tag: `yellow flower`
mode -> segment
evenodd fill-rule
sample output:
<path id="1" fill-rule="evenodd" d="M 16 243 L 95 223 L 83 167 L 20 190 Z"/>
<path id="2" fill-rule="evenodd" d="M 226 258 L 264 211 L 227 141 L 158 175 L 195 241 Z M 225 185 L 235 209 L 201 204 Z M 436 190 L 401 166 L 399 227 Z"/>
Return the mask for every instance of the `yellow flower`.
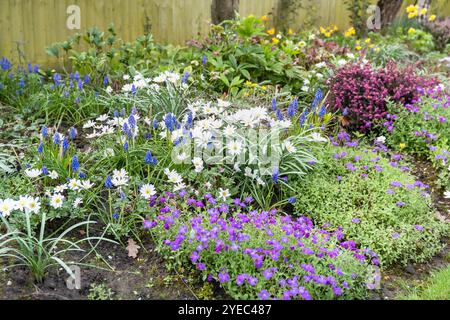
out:
<path id="1" fill-rule="evenodd" d="M 374 44 L 370 44 L 369 47 L 370 49 L 371 47 L 371 49 L 375 47 L 375 45 Z"/>
<path id="2" fill-rule="evenodd" d="M 416 30 L 417 29 L 411 28 L 408 30 L 408 34 L 411 35 L 415 34 Z"/>
<path id="3" fill-rule="evenodd" d="M 320 29 L 320 33 L 324 34 L 328 31 L 324 28 L 322 27 L 320 27 L 319 31 Z"/>
<path id="4" fill-rule="evenodd" d="M 428 9 L 424 8 L 420 11 L 420 15 L 426 15 L 428 11 Z"/>
<path id="5" fill-rule="evenodd" d="M 295 34 L 294 33 L 294 32 L 290 27 L 288 30 L 288 34 L 291 35 Z"/>
<path id="6" fill-rule="evenodd" d="M 361 45 L 358 45 L 354 48 L 358 51 L 362 50 L 362 49 Z"/>
<path id="7" fill-rule="evenodd" d="M 273 44 L 277 44 L 281 41 L 277 38 L 275 37 L 273 39 L 272 37 L 272 42 Z"/>
<path id="8" fill-rule="evenodd" d="M 268 30 L 267 29 L 267 34 L 270 35 L 274 35 L 275 33 L 275 28 L 273 28 Z"/>
<path id="9" fill-rule="evenodd" d="M 375 54 L 376 53 L 378 53 L 382 50 L 378 47 L 374 49 Z"/>
<path id="10" fill-rule="evenodd" d="M 412 13 L 418 11 L 418 6 L 416 5 L 411 5 L 406 8 L 407 13 Z"/>
<path id="11" fill-rule="evenodd" d="M 268 90 L 267 89 L 267 86 L 263 86 L 260 88 L 264 91 Z"/>
<path id="12" fill-rule="evenodd" d="M 400 149 L 402 150 L 406 148 L 406 144 L 404 143 L 400 143 L 399 146 Z"/>
<path id="13" fill-rule="evenodd" d="M 418 12 L 416 11 L 408 14 L 408 18 L 410 19 L 414 18 L 418 16 Z"/>
<path id="14" fill-rule="evenodd" d="M 365 39 L 365 43 L 368 44 L 372 43 L 371 42 L 371 40 L 372 39 L 369 38 Z"/>
<path id="15" fill-rule="evenodd" d="M 263 15 L 261 18 L 262 21 L 265 22 L 269 20 L 268 16 L 267 15 Z"/>
<path id="16" fill-rule="evenodd" d="M 345 38 L 346 36 L 347 38 L 352 36 L 356 34 L 356 31 L 354 27 L 352 27 L 348 29 L 344 34 Z"/>
<path id="17" fill-rule="evenodd" d="M 335 25 L 333 25 L 333 29 L 331 29 L 335 32 L 339 31 L 338 30 L 338 27 Z"/>
<path id="18" fill-rule="evenodd" d="M 437 15 L 430 15 L 429 20 L 428 18 L 429 22 L 431 22 L 435 21 L 437 17 L 435 16 Z"/>
<path id="19" fill-rule="evenodd" d="M 304 41 L 300 41 L 298 44 L 299 47 L 305 47 L 306 46 L 306 42 Z"/>

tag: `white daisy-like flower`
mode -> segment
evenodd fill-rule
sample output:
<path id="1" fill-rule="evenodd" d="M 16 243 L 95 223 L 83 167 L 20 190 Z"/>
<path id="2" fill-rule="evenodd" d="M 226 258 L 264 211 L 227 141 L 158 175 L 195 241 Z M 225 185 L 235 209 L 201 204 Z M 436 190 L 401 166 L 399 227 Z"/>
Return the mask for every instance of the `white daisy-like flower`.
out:
<path id="1" fill-rule="evenodd" d="M 56 194 L 57 193 L 62 193 L 68 188 L 66 184 L 61 184 L 63 185 L 56 186 L 54 190 Z"/>
<path id="2" fill-rule="evenodd" d="M 104 115 L 100 115 L 96 120 L 100 122 L 104 122 L 108 120 L 109 118 L 107 114 L 102 114 Z"/>
<path id="3" fill-rule="evenodd" d="M 218 99 L 217 102 L 218 107 L 225 108 L 227 108 L 231 106 L 232 104 L 231 102 L 222 100 L 220 99 Z"/>
<path id="4" fill-rule="evenodd" d="M 78 208 L 83 202 L 82 198 L 76 198 L 73 203 L 72 205 L 74 208 Z"/>
<path id="5" fill-rule="evenodd" d="M 386 137 L 382 136 L 378 137 L 375 141 L 379 143 L 385 144 L 386 140 Z"/>
<path id="6" fill-rule="evenodd" d="M 320 135 L 322 134 L 315 132 L 310 135 L 311 141 L 316 142 L 327 142 L 327 139 Z"/>
<path id="7" fill-rule="evenodd" d="M 32 213 L 38 214 L 40 210 L 41 207 L 40 200 L 37 196 L 36 198 L 29 197 L 28 201 L 27 210 Z"/>
<path id="8" fill-rule="evenodd" d="M 1 213 L 4 217 L 8 217 L 11 213 L 16 207 L 16 203 L 15 201 L 11 199 L 7 199 L 3 200 L 0 199 L 0 215 Z"/>
<path id="9" fill-rule="evenodd" d="M 130 79 L 130 75 L 126 74 L 123 75 L 123 80 L 128 81 Z"/>
<path id="10" fill-rule="evenodd" d="M 205 183 L 204 186 L 208 191 L 212 186 L 212 185 L 209 181 Z"/>
<path id="11" fill-rule="evenodd" d="M 83 129 L 87 129 L 95 127 L 96 124 L 97 123 L 91 120 L 87 121 L 83 126 Z"/>
<path id="12" fill-rule="evenodd" d="M 235 140 L 227 144 L 227 148 L 232 156 L 234 156 L 238 155 L 242 153 L 242 143 L 238 141 Z"/>
<path id="13" fill-rule="evenodd" d="M 175 183 L 173 190 L 173 192 L 182 191 L 180 190 L 185 190 L 187 186 L 186 185 L 185 183 L 181 182 L 176 184 Z"/>
<path id="14" fill-rule="evenodd" d="M 56 209 L 61 208 L 63 206 L 63 202 L 65 198 L 64 196 L 58 193 L 51 196 L 50 201 L 50 206 L 51 206 Z"/>
<path id="15" fill-rule="evenodd" d="M 49 173 L 49 177 L 53 180 L 55 180 L 59 178 L 59 174 L 54 170 L 53 170 Z"/>
<path id="16" fill-rule="evenodd" d="M 84 190 L 88 190 L 94 187 L 94 184 L 89 180 L 85 180 L 81 182 L 81 186 Z"/>
<path id="17" fill-rule="evenodd" d="M 444 198 L 446 199 L 450 199 L 450 191 L 446 191 L 445 193 L 444 191 Z"/>
<path id="18" fill-rule="evenodd" d="M 179 174 L 174 170 L 169 170 L 167 167 L 164 172 L 165 172 L 166 176 L 168 177 L 168 181 L 171 183 L 176 184 L 182 183 L 182 178 L 180 174 Z"/>
<path id="19" fill-rule="evenodd" d="M 143 198 L 147 200 L 148 200 L 153 196 L 156 194 L 156 190 L 154 186 L 155 185 L 149 184 L 144 184 L 140 189 L 140 193 Z"/>
<path id="20" fill-rule="evenodd" d="M 288 140 L 283 143 L 283 147 L 285 148 L 288 153 L 295 153 L 297 149 L 296 148 L 289 140 Z"/>
<path id="21" fill-rule="evenodd" d="M 220 188 L 219 191 L 219 199 L 220 197 L 223 201 L 227 201 L 225 200 L 230 197 L 230 194 L 229 189 L 224 189 Z"/>
<path id="22" fill-rule="evenodd" d="M 23 210 L 23 211 L 27 209 L 29 204 L 30 198 L 29 196 L 20 196 L 18 201 L 15 202 L 17 211 L 18 210 Z"/>
<path id="23" fill-rule="evenodd" d="M 196 167 L 203 166 L 203 161 L 202 159 L 198 157 L 194 157 L 192 161 L 192 164 Z"/>
<path id="24" fill-rule="evenodd" d="M 125 186 L 128 184 L 129 179 L 128 174 L 125 169 L 120 169 L 122 170 L 115 170 L 113 171 L 113 175 L 111 181 L 112 182 L 114 186 L 118 187 Z"/>
<path id="25" fill-rule="evenodd" d="M 236 132 L 236 128 L 233 126 L 232 125 L 228 125 L 223 131 L 225 136 L 229 137 L 234 136 Z"/>
<path id="26" fill-rule="evenodd" d="M 77 179 L 71 179 L 68 183 L 68 188 L 71 190 L 75 191 L 80 190 L 81 186 L 81 181 Z"/>
<path id="27" fill-rule="evenodd" d="M 26 169 L 25 171 L 25 175 L 30 178 L 35 178 L 39 177 L 42 173 L 42 171 L 38 169 Z"/>

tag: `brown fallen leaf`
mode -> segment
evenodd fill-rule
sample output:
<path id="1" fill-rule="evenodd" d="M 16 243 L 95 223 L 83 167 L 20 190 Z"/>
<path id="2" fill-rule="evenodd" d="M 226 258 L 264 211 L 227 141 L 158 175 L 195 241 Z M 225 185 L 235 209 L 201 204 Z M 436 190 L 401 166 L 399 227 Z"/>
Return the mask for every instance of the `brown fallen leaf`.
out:
<path id="1" fill-rule="evenodd" d="M 132 257 L 132 258 L 136 259 L 140 248 L 142 247 L 138 246 L 134 240 L 130 238 L 129 240 L 128 238 L 128 245 L 126 248 L 128 252 L 128 257 Z"/>

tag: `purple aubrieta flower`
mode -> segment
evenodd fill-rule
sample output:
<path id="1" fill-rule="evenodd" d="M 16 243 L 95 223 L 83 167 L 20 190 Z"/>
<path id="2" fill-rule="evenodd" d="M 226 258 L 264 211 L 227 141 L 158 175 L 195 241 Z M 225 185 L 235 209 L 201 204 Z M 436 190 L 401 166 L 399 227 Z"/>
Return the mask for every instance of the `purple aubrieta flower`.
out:
<path id="1" fill-rule="evenodd" d="M 156 221 L 144 220 L 144 228 L 147 229 L 151 229 L 157 226 L 157 222 Z"/>
<path id="2" fill-rule="evenodd" d="M 264 289 L 259 292 L 258 297 L 262 300 L 269 300 L 270 298 L 270 293 L 266 290 Z"/>
<path id="3" fill-rule="evenodd" d="M 203 263 L 198 263 L 196 266 L 197 270 L 204 271 L 202 270 L 206 270 L 206 265 Z"/>
<path id="4" fill-rule="evenodd" d="M 391 233 L 393 234 L 391 235 L 393 239 L 398 239 L 400 236 L 400 234 L 396 232 L 395 233 Z"/>
<path id="5" fill-rule="evenodd" d="M 358 224 L 360 223 L 360 219 L 358 218 L 353 218 L 351 221 L 353 222 L 351 223 Z"/>
<path id="6" fill-rule="evenodd" d="M 415 225 L 414 228 L 418 231 L 423 231 L 424 229 L 424 227 L 420 225 Z"/>
<path id="7" fill-rule="evenodd" d="M 395 187 L 399 188 L 403 187 L 403 184 L 401 182 L 397 181 L 392 181 L 390 185 L 393 187 Z"/>
<path id="8" fill-rule="evenodd" d="M 218 274 L 218 279 L 220 283 L 225 283 L 229 281 L 230 279 L 229 274 L 226 272 L 223 271 Z"/>

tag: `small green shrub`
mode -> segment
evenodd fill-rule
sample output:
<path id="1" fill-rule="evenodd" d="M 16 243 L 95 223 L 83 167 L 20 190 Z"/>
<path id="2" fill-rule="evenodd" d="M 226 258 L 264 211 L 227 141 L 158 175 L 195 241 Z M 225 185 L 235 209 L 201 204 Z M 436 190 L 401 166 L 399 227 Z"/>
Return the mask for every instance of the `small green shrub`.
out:
<path id="1" fill-rule="evenodd" d="M 327 146 L 318 157 L 322 163 L 317 165 L 316 170 L 306 179 L 297 184 L 298 196 L 295 206 L 297 213 L 310 215 L 317 223 L 337 227 L 342 226 L 343 230 L 361 246 L 369 247 L 378 253 L 383 267 L 398 263 L 405 264 L 409 262 L 424 261 L 441 250 L 440 238 L 445 235 L 448 228 L 433 217 L 433 211 L 426 192 L 427 185 L 415 181 L 414 177 L 405 172 L 407 168 L 400 163 L 398 154 L 389 160 L 380 153 L 381 147 L 376 147 L 372 150 L 362 147 L 342 147 Z"/>

